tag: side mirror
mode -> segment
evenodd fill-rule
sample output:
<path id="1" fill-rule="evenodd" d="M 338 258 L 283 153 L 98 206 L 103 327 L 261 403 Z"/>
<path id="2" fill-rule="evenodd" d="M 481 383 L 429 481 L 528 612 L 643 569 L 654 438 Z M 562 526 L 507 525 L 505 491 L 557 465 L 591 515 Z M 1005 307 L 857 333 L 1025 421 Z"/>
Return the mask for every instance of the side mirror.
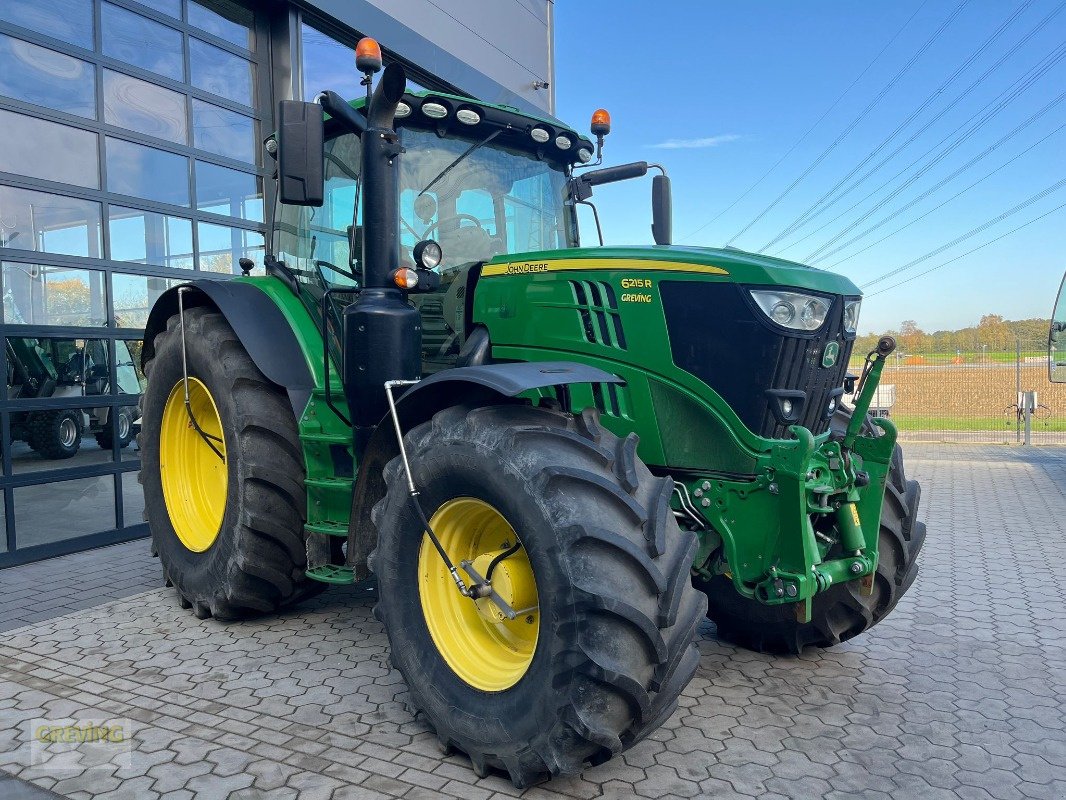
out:
<path id="1" fill-rule="evenodd" d="M 652 194 L 652 213 L 653 217 L 652 226 L 653 239 L 657 245 L 668 245 L 672 243 L 672 200 L 670 178 L 665 175 L 657 175 L 653 177 Z"/>
<path id="2" fill-rule="evenodd" d="M 1054 383 L 1066 383 L 1066 276 L 1064 276 L 1052 314 L 1050 325 L 1048 351 L 1049 380 Z"/>
<path id="3" fill-rule="evenodd" d="M 324 201 L 324 167 L 323 108 L 319 104 L 285 100 L 279 103 L 277 143 L 279 200 L 284 204 L 321 207 Z"/>

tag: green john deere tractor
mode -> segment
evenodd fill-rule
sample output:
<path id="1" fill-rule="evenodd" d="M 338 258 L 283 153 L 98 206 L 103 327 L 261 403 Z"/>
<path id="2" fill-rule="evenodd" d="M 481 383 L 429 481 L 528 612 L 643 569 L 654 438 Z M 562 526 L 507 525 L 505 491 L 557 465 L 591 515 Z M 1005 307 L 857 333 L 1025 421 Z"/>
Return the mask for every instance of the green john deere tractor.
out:
<path id="1" fill-rule="evenodd" d="M 518 787 L 601 762 L 639 741 L 667 719 L 698 664 L 696 629 L 707 613 L 723 638 L 758 651 L 788 653 L 847 640 L 881 621 L 913 582 L 925 526 L 915 520 L 920 488 L 906 479 L 892 423 L 865 414 L 893 340 L 884 338 L 857 377 L 846 374 L 859 312 L 860 293 L 847 278 L 742 251 L 670 246 L 669 183 L 661 174 L 653 183 L 654 247 L 580 247 L 575 212 L 598 185 L 647 174 L 648 163 L 596 168 L 610 120 L 598 111 L 591 141 L 555 120 L 438 92 L 407 93 L 403 68 L 391 65 L 365 103 L 322 92 L 315 103 L 283 102 L 267 152 L 276 160 L 278 201 L 264 276 L 192 282 L 163 294 L 150 314 L 143 353 L 142 474 L 147 516 L 166 579 L 198 617 L 232 618 L 279 610 L 325 587 L 377 578 L 379 617 L 416 710 L 423 712 L 443 746 L 467 753 L 477 773 L 504 769 Z M 380 64 L 364 46 L 359 62 L 368 79 Z M 840 407 L 846 387 L 855 391 L 854 411 Z"/>

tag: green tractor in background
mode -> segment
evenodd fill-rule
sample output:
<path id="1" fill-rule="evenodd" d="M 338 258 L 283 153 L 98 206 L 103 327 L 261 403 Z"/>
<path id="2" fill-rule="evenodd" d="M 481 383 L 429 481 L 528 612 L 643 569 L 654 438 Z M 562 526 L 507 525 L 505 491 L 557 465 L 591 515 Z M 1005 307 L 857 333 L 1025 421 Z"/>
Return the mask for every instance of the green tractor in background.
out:
<path id="1" fill-rule="evenodd" d="M 390 65 L 367 101 L 346 102 L 327 90 L 313 104 L 283 100 L 268 151 L 277 162 L 278 200 L 264 275 L 227 281 L 196 281 L 164 293 L 150 314 L 142 357 L 149 385 L 142 399 L 142 477 L 148 522 L 167 580 L 199 618 L 277 612 L 326 586 L 377 578 L 380 618 L 414 706 L 435 730 L 443 748 L 465 751 L 479 776 L 499 768 L 519 787 L 605 761 L 665 722 L 698 665 L 697 627 L 707 613 L 723 638 L 759 651 L 787 653 L 848 640 L 885 618 L 914 579 L 925 527 L 916 520 L 920 488 L 905 478 L 892 424 L 865 416 L 892 339 L 883 339 L 858 378 L 845 375 L 858 321 L 859 290 L 844 277 L 741 251 L 670 246 L 669 182 L 655 176 L 653 247 L 579 247 L 576 211 L 598 185 L 647 174 L 645 162 L 594 170 L 610 120 L 598 111 L 592 128 L 598 145 L 558 122 L 464 97 L 432 92 L 407 93 L 403 67 Z M 364 39 L 356 56 L 368 84 L 381 64 L 376 45 Z M 859 380 L 854 412 L 839 407 L 847 383 Z"/>

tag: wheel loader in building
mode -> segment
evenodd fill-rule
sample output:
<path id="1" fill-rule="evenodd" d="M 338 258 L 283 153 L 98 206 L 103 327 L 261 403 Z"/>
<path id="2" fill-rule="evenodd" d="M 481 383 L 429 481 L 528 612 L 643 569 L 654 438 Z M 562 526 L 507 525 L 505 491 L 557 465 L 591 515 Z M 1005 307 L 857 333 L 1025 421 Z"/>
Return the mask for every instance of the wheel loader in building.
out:
<path id="1" fill-rule="evenodd" d="M 892 423 L 865 415 L 893 340 L 884 338 L 857 376 L 847 376 L 861 293 L 844 277 L 740 250 L 670 246 L 669 180 L 658 174 L 653 183 L 654 247 L 581 247 L 575 211 L 600 184 L 647 175 L 648 163 L 597 168 L 610 117 L 597 111 L 590 140 L 555 120 L 439 91 L 407 92 L 403 67 L 390 64 L 368 98 L 347 102 L 326 90 L 312 103 L 283 101 L 267 151 L 276 164 L 277 202 L 264 275 L 188 283 L 164 293 L 150 314 L 142 357 L 148 386 L 142 398 L 142 479 L 152 537 L 167 580 L 197 616 L 227 619 L 277 611 L 326 586 L 377 578 L 376 609 L 413 706 L 434 728 L 443 748 L 464 751 L 478 774 L 502 769 L 518 787 L 608 760 L 663 724 L 698 666 L 697 626 L 709 614 L 722 638 L 758 651 L 788 653 L 847 640 L 883 620 L 914 580 L 925 527 L 915 520 L 920 488 L 906 478 Z M 375 44 L 364 39 L 356 55 L 368 86 L 381 61 Z M 854 410 L 840 407 L 845 384 L 858 380 Z"/>

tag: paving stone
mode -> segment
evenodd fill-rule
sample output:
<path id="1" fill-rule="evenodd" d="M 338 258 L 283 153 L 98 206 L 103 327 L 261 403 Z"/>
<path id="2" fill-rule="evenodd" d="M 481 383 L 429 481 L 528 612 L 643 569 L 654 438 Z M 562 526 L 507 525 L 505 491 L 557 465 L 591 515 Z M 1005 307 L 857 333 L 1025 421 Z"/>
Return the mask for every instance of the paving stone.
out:
<path id="1" fill-rule="evenodd" d="M 712 623 L 700 627 L 701 666 L 666 725 L 621 756 L 576 778 L 555 780 L 520 793 L 499 775 L 477 779 L 464 756 L 440 756 L 434 734 L 405 710 L 406 686 L 388 664 L 387 641 L 371 612 L 374 596 L 353 588 L 334 589 L 282 616 L 230 624 L 196 619 L 179 608 L 172 590 L 158 588 L 158 566 L 142 541 L 0 571 L 0 680 L 0 767 L 70 798 L 198 800 L 219 796 L 243 800 L 369 800 L 455 797 L 464 800 L 605 800 L 637 797 L 892 798 L 988 800 L 1066 797 L 1066 631 L 1059 598 L 1047 594 L 1066 555 L 1066 448 L 915 445 L 906 447 L 909 473 L 923 483 L 922 517 L 930 527 L 919 577 L 909 594 L 878 628 L 836 648 L 783 659 L 746 652 L 718 641 Z M 59 777 L 29 768 L 22 724 L 31 718 L 126 716 L 136 721 L 131 766 Z"/>

